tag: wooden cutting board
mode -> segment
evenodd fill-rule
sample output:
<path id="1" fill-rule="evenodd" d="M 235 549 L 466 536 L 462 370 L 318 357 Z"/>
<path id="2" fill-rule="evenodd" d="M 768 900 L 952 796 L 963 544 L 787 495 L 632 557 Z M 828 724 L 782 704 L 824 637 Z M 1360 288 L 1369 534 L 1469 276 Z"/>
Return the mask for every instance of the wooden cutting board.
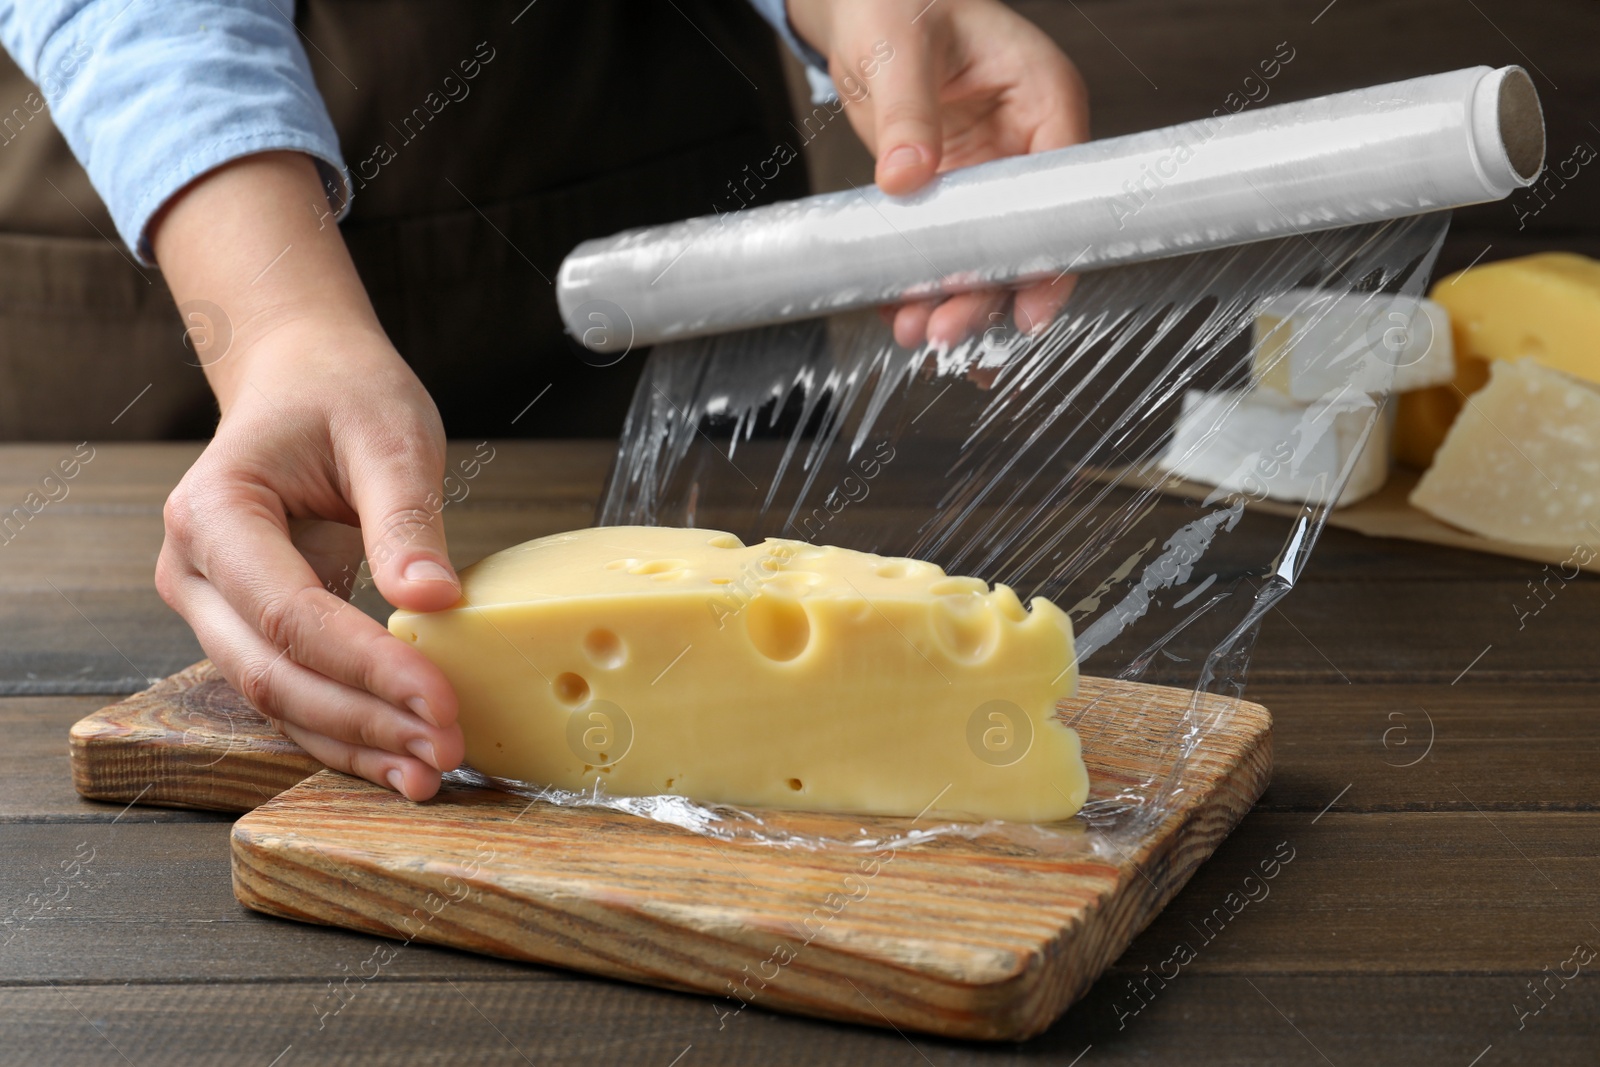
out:
<path id="1" fill-rule="evenodd" d="M 366 782 L 323 769 L 278 734 L 205 663 L 79 722 L 71 731 L 74 777 L 80 792 L 97 799 L 248 811 L 233 828 L 234 892 L 246 906 L 273 914 L 707 994 L 724 1026 L 756 1007 L 967 1038 L 1022 1039 L 1041 1032 L 1084 992 L 1183 885 L 1262 793 L 1271 772 L 1271 723 L 1267 710 L 1251 703 L 1120 681 L 1083 678 L 1079 694 L 1060 709 L 1081 733 L 1093 802 L 1144 790 L 1168 797 L 1149 819 L 1092 826 L 1075 820 L 1068 848 L 1045 846 L 1025 836 L 945 837 L 906 848 L 805 850 L 705 836 L 628 814 L 546 805 L 462 775 L 429 804 L 415 804 Z M 767 812 L 769 829 L 838 839 L 865 825 L 891 835 L 913 828 L 912 821 Z M 1186 717 L 1209 723 L 1194 750 L 1174 767 L 1173 736 Z"/>

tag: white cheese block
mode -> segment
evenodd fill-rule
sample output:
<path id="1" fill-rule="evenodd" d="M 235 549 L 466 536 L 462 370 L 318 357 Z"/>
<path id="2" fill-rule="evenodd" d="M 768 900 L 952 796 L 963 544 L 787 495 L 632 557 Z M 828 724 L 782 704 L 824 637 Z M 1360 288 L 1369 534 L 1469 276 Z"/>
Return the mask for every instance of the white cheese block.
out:
<path id="1" fill-rule="evenodd" d="M 1158 463 L 1163 469 L 1185 480 L 1256 498 L 1320 504 L 1326 502 L 1340 473 L 1350 467 L 1349 479 L 1334 506 L 1344 506 L 1377 492 L 1387 478 L 1392 407 L 1380 407 L 1367 393 L 1349 391 L 1336 402 L 1298 403 L 1266 389 L 1207 392 L 1192 389 L 1185 394 L 1173 435 Z M 1369 434 L 1366 426 L 1376 420 Z"/>
<path id="2" fill-rule="evenodd" d="M 1600 389 L 1531 359 L 1492 362 L 1489 384 L 1469 398 L 1410 498 L 1412 504 L 1447 522 L 1479 535 L 1518 543 L 1568 548 L 1600 539 Z"/>
<path id="3" fill-rule="evenodd" d="M 1295 400 L 1309 402 L 1332 398 L 1346 388 L 1368 392 L 1405 392 L 1450 382 L 1455 374 L 1452 336 L 1447 311 L 1432 300 L 1382 293 L 1334 293 L 1311 289 L 1295 289 L 1273 298 L 1258 314 L 1253 325 L 1253 364 L 1255 384 Z"/>
<path id="4" fill-rule="evenodd" d="M 779 539 L 746 548 L 734 535 L 699 529 L 613 527 L 549 536 L 498 553 L 462 571 L 463 600 L 435 613 L 394 612 L 389 628 L 441 667 L 457 692 L 468 763 L 485 773 L 578 791 L 595 785 L 619 795 L 674 794 L 739 805 L 913 816 L 927 811 L 982 818 L 1051 821 L 1073 816 L 1086 798 L 1088 785 L 1076 733 L 1055 717 L 1057 701 L 1075 691 L 1077 673 L 1070 619 L 1047 599 L 1034 599 L 1027 610 L 1008 587 L 947 575 L 934 564 Z"/>

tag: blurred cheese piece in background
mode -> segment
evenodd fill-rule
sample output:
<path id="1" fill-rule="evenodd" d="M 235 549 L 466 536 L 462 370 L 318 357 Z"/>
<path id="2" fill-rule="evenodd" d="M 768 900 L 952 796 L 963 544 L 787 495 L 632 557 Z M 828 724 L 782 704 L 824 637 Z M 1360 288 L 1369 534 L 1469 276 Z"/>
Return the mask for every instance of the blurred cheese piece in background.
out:
<path id="1" fill-rule="evenodd" d="M 1331 399 L 1347 388 L 1369 392 L 1403 392 L 1450 382 L 1455 374 L 1449 317 L 1441 306 L 1429 300 L 1383 293 L 1336 293 L 1313 289 L 1295 289 L 1276 296 L 1264 306 L 1253 322 L 1253 366 L 1256 385 L 1304 403 Z"/>
<path id="2" fill-rule="evenodd" d="M 1453 383 L 1399 395 L 1396 399 L 1396 413 L 1393 454 L 1398 462 L 1420 469 L 1427 468 L 1462 407 L 1464 397 L 1472 395 L 1488 383 L 1490 363 L 1477 357 L 1458 354 L 1456 360 L 1456 374 Z"/>
<path id="3" fill-rule="evenodd" d="M 1403 398 L 1398 411 L 1395 457 L 1414 466 L 1426 467 L 1461 409 L 1463 397 L 1481 389 L 1488 380 L 1486 361 L 1532 358 L 1547 366 L 1592 382 L 1600 382 L 1600 262 L 1573 253 L 1546 253 L 1471 267 L 1437 282 L 1429 296 L 1445 308 L 1451 320 L 1458 366 L 1454 383 Z"/>
<path id="4" fill-rule="evenodd" d="M 1298 403 L 1272 390 L 1259 388 L 1245 391 L 1187 391 L 1173 435 L 1158 464 L 1178 478 L 1255 498 L 1317 503 L 1325 503 L 1338 476 L 1348 465 L 1351 474 L 1335 506 L 1343 506 L 1370 495 L 1383 486 L 1388 470 L 1390 413 L 1366 393 L 1349 389 L 1335 402 Z"/>
<path id="5" fill-rule="evenodd" d="M 1600 538 L 1600 389 L 1530 359 L 1492 364 L 1489 384 L 1469 399 L 1410 498 L 1412 504 L 1445 521 L 1479 535 L 1524 544 L 1570 548 Z"/>
<path id="6" fill-rule="evenodd" d="M 388 626 L 442 668 L 458 695 L 468 763 L 484 773 L 577 791 L 594 786 L 619 795 L 673 794 L 738 805 L 913 816 L 926 812 L 1048 822 L 1072 816 L 1086 799 L 1088 785 L 1076 733 L 1055 718 L 1057 701 L 1075 692 L 1077 674 L 1070 620 L 1042 597 L 1025 609 L 1010 588 L 946 574 L 934 564 L 779 539 L 746 548 L 734 535 L 699 529 L 611 527 L 554 535 L 502 551 L 462 571 L 463 599 L 453 608 L 429 614 L 396 611 Z"/>

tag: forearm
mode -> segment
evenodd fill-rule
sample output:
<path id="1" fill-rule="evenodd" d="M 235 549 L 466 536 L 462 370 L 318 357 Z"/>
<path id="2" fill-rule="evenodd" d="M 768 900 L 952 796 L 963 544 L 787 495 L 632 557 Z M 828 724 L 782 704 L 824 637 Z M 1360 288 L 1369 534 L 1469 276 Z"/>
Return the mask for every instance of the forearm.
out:
<path id="1" fill-rule="evenodd" d="M 309 157 L 299 153 L 273 152 L 245 157 L 211 171 L 180 191 L 151 225 L 155 257 L 180 308 L 185 309 L 190 341 L 225 414 L 248 376 L 261 339 L 291 323 L 324 322 L 343 331 L 370 332 L 381 338 L 382 332 L 334 220 L 317 169 Z M 276 359 L 283 359 L 284 349 L 275 347 Z M 221 322 L 205 321 L 220 312 Z"/>

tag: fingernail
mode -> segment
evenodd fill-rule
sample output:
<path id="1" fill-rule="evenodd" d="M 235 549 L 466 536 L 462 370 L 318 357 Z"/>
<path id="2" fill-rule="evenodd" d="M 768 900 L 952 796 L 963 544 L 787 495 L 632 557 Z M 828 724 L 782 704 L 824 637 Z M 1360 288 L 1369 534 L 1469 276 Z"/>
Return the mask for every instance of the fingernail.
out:
<path id="1" fill-rule="evenodd" d="M 432 715 L 431 710 L 426 700 L 418 695 L 406 700 L 406 706 L 415 714 L 431 725 L 436 726 L 440 725 Z"/>
<path id="2" fill-rule="evenodd" d="M 921 149 L 913 145 L 901 145 L 890 150 L 880 161 L 880 166 L 886 170 L 898 170 L 921 165 L 925 158 Z"/>
<path id="3" fill-rule="evenodd" d="M 425 559 L 419 559 L 408 564 L 404 570 L 403 576 L 407 581 L 424 582 L 446 582 L 453 585 L 457 584 L 455 576 L 448 570 L 437 562 Z"/>
<path id="4" fill-rule="evenodd" d="M 386 781 L 394 791 L 403 795 L 405 794 L 403 773 L 399 768 L 395 768 L 388 771 L 385 776 Z"/>
<path id="5" fill-rule="evenodd" d="M 407 751 L 430 766 L 437 770 L 443 770 L 438 765 L 434 747 L 426 738 L 416 738 L 406 744 Z"/>

